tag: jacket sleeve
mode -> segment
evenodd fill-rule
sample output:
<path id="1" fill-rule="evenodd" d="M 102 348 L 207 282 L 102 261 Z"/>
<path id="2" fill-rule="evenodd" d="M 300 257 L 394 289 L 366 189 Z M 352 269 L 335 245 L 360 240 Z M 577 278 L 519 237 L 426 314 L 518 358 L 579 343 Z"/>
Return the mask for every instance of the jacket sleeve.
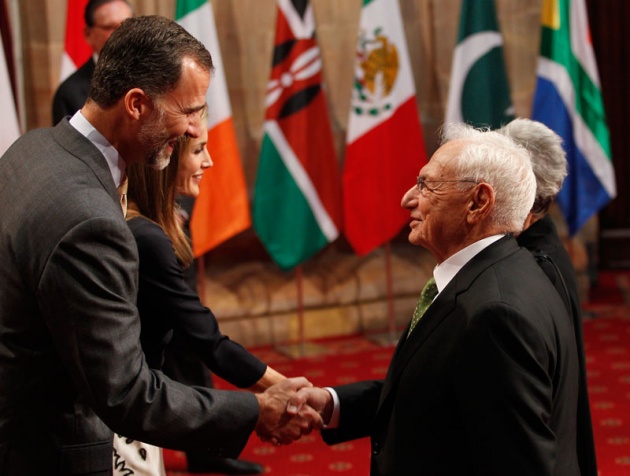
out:
<path id="1" fill-rule="evenodd" d="M 241 388 L 250 387 L 260 379 L 266 370 L 266 365 L 240 345 L 221 333 L 216 317 L 209 309 L 201 304 L 198 296 L 186 282 L 169 238 L 159 226 L 141 218 L 135 218 L 132 230 L 138 246 L 140 261 L 139 307 L 143 326 L 143 333 L 158 321 L 179 333 L 200 357 L 209 369 L 227 381 Z"/>
<path id="2" fill-rule="evenodd" d="M 550 425 L 553 402 L 553 383 L 550 376 L 556 363 L 557 357 L 544 338 L 542 330 L 536 327 L 518 311 L 506 304 L 493 303 L 480 308 L 471 321 L 463 342 L 458 368 L 455 377 L 456 393 L 468 440 L 467 444 L 476 474 L 485 472 L 492 467 L 492 474 L 528 475 L 554 475 L 556 444 L 554 433 Z"/>
<path id="3" fill-rule="evenodd" d="M 383 384 L 383 380 L 374 380 L 372 381 L 364 381 L 341 386 L 334 388 L 339 398 L 340 408 L 340 419 L 338 428 L 322 430 L 322 437 L 328 445 L 369 436 L 373 426 Z"/>
<path id="4" fill-rule="evenodd" d="M 139 342 L 140 322 L 135 304 L 137 271 L 137 251 L 126 223 L 119 217 L 97 217 L 80 222 L 65 233 L 49 256 L 37 287 L 38 304 L 43 311 L 43 317 L 62 361 L 76 388 L 87 402 L 113 431 L 159 446 L 187 450 L 211 450 L 217 454 L 236 456 L 242 450 L 259 417 L 256 397 L 245 392 L 231 392 L 189 387 L 171 381 L 161 373 L 148 368 Z"/>

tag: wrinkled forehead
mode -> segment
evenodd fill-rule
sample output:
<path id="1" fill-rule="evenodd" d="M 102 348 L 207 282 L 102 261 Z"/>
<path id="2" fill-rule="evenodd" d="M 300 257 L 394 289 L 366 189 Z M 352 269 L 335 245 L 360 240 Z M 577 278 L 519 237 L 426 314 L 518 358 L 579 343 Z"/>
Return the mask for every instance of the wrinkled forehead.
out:
<path id="1" fill-rule="evenodd" d="M 454 140 L 446 143 L 437 149 L 427 164 L 420 170 L 420 178 L 431 178 L 435 179 L 440 178 L 449 178 L 454 175 L 458 157 L 462 150 L 464 144 L 462 140 Z"/>

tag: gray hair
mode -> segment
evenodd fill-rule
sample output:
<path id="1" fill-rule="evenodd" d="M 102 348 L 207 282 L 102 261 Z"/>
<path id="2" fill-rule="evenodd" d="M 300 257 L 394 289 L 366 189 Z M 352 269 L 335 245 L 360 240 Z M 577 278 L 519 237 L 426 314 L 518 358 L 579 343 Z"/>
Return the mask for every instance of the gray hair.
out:
<path id="1" fill-rule="evenodd" d="M 536 178 L 537 186 L 536 198 L 531 211 L 537 214 L 545 214 L 562 187 L 564 179 L 567 175 L 567 165 L 566 154 L 562 146 L 562 138 L 542 123 L 524 118 L 517 118 L 497 131 L 507 136 L 523 147 L 529 152 L 533 170 Z"/>
<path id="2" fill-rule="evenodd" d="M 462 123 L 445 124 L 442 133 L 442 144 L 454 140 L 464 140 L 461 152 L 456 158 L 453 168 L 457 177 L 488 183 L 495 191 L 495 206 L 490 218 L 491 222 L 508 233 L 517 233 L 521 231 L 525 220 L 534 202 L 536 191 L 536 182 L 527 151 L 509 138 L 495 131 L 479 130 Z"/>

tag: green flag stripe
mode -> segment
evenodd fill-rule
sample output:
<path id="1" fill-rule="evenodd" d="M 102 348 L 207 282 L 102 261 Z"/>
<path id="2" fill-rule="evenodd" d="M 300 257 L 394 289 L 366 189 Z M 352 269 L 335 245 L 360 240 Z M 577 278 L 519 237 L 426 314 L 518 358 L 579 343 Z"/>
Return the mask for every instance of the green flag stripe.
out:
<path id="1" fill-rule="evenodd" d="M 461 19 L 458 34 L 458 43 L 470 35 L 484 31 L 498 31 L 498 25 L 494 5 L 494 0 L 478 0 L 468 1 L 464 0 L 462 4 L 460 17 Z"/>
<path id="2" fill-rule="evenodd" d="M 285 137 L 277 122 L 272 120 L 265 122 L 265 131 L 269 135 L 291 175 L 307 201 L 322 231 L 327 237 L 329 241 L 333 241 L 338 237 L 339 233 L 336 226 L 321 201 L 319 195 L 308 174 L 304 169 L 300 161 L 288 142 Z"/>
<path id="3" fill-rule="evenodd" d="M 255 229 L 276 263 L 283 268 L 288 269 L 309 258 L 326 245 L 329 241 L 321 230 L 309 204 L 294 180 L 271 137 L 267 133 L 263 139 L 261 154 L 255 189 L 255 196 L 253 212 L 253 220 Z"/>
<path id="4" fill-rule="evenodd" d="M 514 110 L 510 98 L 507 77 L 503 68 L 497 68 L 496 65 L 502 63 L 502 49 L 498 47 L 492 49 L 477 61 L 473 65 L 466 77 L 462 90 L 462 97 L 466 99 L 461 102 L 462 114 L 466 121 L 479 127 L 489 127 L 494 130 L 501 127 L 513 119 Z"/>
<path id="5" fill-rule="evenodd" d="M 464 121 L 465 117 L 462 113 L 462 104 L 464 100 L 464 84 L 473 65 L 494 48 L 501 47 L 503 43 L 501 35 L 497 32 L 488 31 L 490 32 L 480 32 L 467 38 L 455 48 L 451 78 L 450 95 L 447 107 L 448 110 L 447 115 L 449 121 L 457 122 Z"/>
<path id="6" fill-rule="evenodd" d="M 605 113 L 603 99 L 599 88 L 584 69 L 571 50 L 569 34 L 565 29 L 555 30 L 545 27 L 542 29 L 541 48 L 541 56 L 559 64 L 564 67 L 569 75 L 574 91 L 578 91 L 579 95 L 575 97 L 575 109 L 596 138 L 602 149 L 609 158 L 611 157 L 609 134 L 605 119 Z"/>
<path id="7" fill-rule="evenodd" d="M 197 9 L 210 0 L 177 0 L 176 4 L 175 21 L 180 19 L 189 13 Z"/>

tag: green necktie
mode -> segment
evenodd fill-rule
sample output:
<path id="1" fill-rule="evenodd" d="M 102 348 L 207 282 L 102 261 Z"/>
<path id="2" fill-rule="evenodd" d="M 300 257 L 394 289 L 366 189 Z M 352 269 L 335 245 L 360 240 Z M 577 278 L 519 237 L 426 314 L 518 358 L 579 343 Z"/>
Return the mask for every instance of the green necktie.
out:
<path id="1" fill-rule="evenodd" d="M 408 335 L 409 336 L 438 293 L 437 285 L 433 276 L 427 282 L 423 288 L 419 299 L 415 307 Z"/>

